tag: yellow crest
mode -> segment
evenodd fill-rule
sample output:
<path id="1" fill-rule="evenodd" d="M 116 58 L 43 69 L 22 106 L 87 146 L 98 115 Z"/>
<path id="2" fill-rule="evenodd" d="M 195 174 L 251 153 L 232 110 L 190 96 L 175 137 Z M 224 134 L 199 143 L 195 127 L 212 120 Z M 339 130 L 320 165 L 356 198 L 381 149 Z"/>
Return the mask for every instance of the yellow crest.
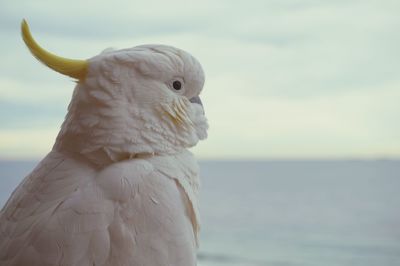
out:
<path id="1" fill-rule="evenodd" d="M 45 50 L 36 43 L 31 34 L 27 23 L 24 19 L 21 24 L 21 29 L 22 37 L 26 45 L 30 51 L 38 60 L 52 69 L 60 73 L 71 77 L 80 80 L 84 79 L 87 73 L 88 64 L 86 60 L 79 60 L 64 58 L 51 53 Z"/>

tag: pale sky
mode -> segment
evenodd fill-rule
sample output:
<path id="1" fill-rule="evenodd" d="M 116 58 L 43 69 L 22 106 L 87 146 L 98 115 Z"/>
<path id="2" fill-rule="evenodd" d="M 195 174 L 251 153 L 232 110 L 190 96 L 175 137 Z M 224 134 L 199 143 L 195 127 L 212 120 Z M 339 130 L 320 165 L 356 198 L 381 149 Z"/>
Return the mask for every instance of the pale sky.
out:
<path id="1" fill-rule="evenodd" d="M 361 158 L 400 158 L 400 1 L 381 0 L 371 1 L 343 0 L 321 1 L 304 0 L 222 1 L 77 1 L 0 1 L 0 159 L 40 159 L 50 150 L 65 115 L 74 85 L 71 80 L 43 66 L 32 57 L 24 46 L 20 36 L 20 23 L 23 17 L 29 21 L 33 35 L 43 47 L 61 56 L 80 59 L 90 58 L 107 47 L 125 48 L 147 43 L 164 43 L 184 49 L 199 59 L 206 71 L 206 82 L 202 97 L 210 125 L 209 139 L 201 143 L 192 151 L 201 159 Z"/>

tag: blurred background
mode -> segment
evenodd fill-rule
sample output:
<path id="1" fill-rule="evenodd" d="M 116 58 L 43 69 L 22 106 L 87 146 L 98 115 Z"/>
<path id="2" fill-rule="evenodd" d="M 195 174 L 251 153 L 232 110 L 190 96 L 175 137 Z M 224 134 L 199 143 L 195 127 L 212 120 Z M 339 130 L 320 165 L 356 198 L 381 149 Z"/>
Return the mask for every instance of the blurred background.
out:
<path id="1" fill-rule="evenodd" d="M 44 67 L 29 54 L 20 37 L 20 23 L 23 17 L 29 22 L 33 35 L 43 47 L 62 56 L 80 59 L 90 58 L 108 47 L 125 48 L 147 43 L 164 43 L 184 49 L 199 59 L 206 71 L 206 82 L 202 97 L 210 124 L 209 138 L 192 150 L 200 160 L 203 187 L 201 193 L 202 237 L 199 259 L 200 266 L 235 265 L 253 266 L 258 265 L 400 265 L 400 194 L 397 190 L 400 186 L 400 49 L 400 2 L 393 0 L 341 0 L 195 1 L 27 1 L 0 1 L 0 207 L 19 182 L 51 148 L 64 116 L 75 84 L 70 80 Z"/>

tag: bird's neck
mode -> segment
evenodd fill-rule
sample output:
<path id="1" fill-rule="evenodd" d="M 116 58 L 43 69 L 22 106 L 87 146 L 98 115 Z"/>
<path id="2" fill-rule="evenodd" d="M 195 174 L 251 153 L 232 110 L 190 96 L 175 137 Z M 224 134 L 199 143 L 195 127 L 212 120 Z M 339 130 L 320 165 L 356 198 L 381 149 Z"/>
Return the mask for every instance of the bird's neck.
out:
<path id="1" fill-rule="evenodd" d="M 165 129 L 154 123 L 154 119 L 146 118 L 146 115 L 142 115 L 138 113 L 127 115 L 112 115 L 106 106 L 98 106 L 94 107 L 82 105 L 78 106 L 70 106 L 69 110 L 55 143 L 54 149 L 61 152 L 83 156 L 93 163 L 100 165 L 106 165 L 114 162 L 136 157 L 145 157 L 171 155 L 179 153 L 186 148 L 184 143 L 179 139 L 165 131 Z"/>

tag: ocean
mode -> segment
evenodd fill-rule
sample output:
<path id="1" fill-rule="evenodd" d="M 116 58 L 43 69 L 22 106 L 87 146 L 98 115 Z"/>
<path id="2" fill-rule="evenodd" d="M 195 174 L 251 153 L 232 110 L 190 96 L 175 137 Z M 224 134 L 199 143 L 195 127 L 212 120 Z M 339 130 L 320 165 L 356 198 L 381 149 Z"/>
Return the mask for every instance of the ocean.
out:
<path id="1" fill-rule="evenodd" d="M 367 266 L 400 266 L 400 161 L 382 160 L 354 160 L 351 161 L 200 161 L 202 181 L 200 205 L 202 225 L 199 257 L 199 266 Z M 0 162 L 0 207 L 4 204 L 10 194 L 24 176 L 35 166 L 37 162 Z"/>

